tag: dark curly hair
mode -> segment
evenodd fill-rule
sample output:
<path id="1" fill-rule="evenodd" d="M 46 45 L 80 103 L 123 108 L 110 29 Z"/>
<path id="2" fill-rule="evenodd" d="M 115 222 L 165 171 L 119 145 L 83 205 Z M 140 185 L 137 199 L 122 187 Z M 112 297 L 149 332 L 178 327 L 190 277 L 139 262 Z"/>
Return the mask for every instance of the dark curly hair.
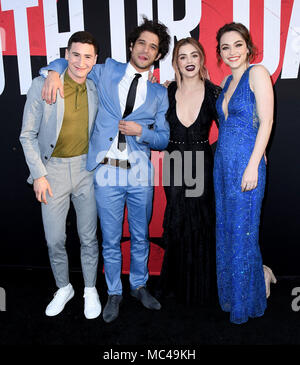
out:
<path id="1" fill-rule="evenodd" d="M 157 35 L 159 39 L 159 47 L 158 54 L 162 54 L 161 55 L 160 59 L 163 59 L 165 57 L 169 50 L 170 39 L 170 35 L 168 33 L 168 28 L 163 24 L 157 21 L 148 20 L 146 17 L 143 17 L 143 23 L 132 31 L 129 36 L 127 42 L 129 48 L 134 45 L 136 41 L 139 37 L 142 32 L 147 31 L 148 31 Z"/>
<path id="2" fill-rule="evenodd" d="M 248 57 L 248 61 L 251 62 L 253 61 L 257 54 L 257 49 L 255 45 L 254 45 L 250 34 L 248 29 L 241 23 L 237 23 L 234 22 L 226 24 L 218 30 L 216 38 L 217 40 L 217 45 L 216 49 L 218 62 L 219 65 L 221 63 L 220 46 L 220 42 L 221 38 L 225 33 L 233 31 L 237 32 L 241 35 L 244 40 L 249 51 Z"/>

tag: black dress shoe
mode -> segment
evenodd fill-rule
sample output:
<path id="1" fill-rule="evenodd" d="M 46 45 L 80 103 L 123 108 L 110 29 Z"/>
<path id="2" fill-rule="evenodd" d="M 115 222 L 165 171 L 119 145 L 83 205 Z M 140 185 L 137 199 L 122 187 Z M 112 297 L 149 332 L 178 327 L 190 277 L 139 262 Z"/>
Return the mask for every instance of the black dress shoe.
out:
<path id="1" fill-rule="evenodd" d="M 161 305 L 148 291 L 145 287 L 142 287 L 131 291 L 131 295 L 141 302 L 146 308 L 154 310 L 157 310 L 161 309 Z"/>
<path id="2" fill-rule="evenodd" d="M 108 300 L 105 306 L 103 313 L 103 319 L 106 323 L 110 323 L 111 322 L 117 318 L 119 314 L 119 310 L 120 302 L 121 304 L 123 298 L 122 295 L 109 295 Z"/>

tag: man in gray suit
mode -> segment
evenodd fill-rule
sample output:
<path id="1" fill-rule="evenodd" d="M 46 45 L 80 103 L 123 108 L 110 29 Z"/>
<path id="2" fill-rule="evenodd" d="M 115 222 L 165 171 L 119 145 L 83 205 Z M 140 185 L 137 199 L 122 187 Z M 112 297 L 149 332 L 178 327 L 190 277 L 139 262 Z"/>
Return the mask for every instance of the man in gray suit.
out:
<path id="1" fill-rule="evenodd" d="M 41 203 L 43 224 L 48 248 L 51 266 L 58 290 L 46 310 L 46 316 L 55 316 L 63 310 L 65 305 L 74 295 L 74 290 L 69 281 L 68 259 L 65 246 L 66 234 L 66 219 L 71 200 L 75 208 L 77 219 L 77 228 L 80 239 L 81 249 L 81 262 L 85 285 L 84 292 L 85 303 L 84 314 L 89 319 L 98 317 L 101 312 L 101 305 L 95 285 L 96 281 L 98 260 L 98 243 L 96 234 L 97 226 L 97 215 L 93 183 L 93 172 L 86 171 L 86 161 L 89 138 L 96 115 L 98 106 L 97 91 L 92 81 L 85 78 L 96 62 L 98 49 L 96 40 L 87 32 L 83 31 L 74 33 L 69 40 L 65 56 L 68 61 L 68 67 L 61 77 L 63 84 L 64 100 L 58 94 L 56 103 L 49 105 L 42 99 L 41 94 L 44 81 L 42 77 L 35 78 L 27 95 L 27 99 L 24 110 L 22 129 L 20 139 L 30 173 L 28 182 L 33 183 L 33 187 L 37 200 Z"/>

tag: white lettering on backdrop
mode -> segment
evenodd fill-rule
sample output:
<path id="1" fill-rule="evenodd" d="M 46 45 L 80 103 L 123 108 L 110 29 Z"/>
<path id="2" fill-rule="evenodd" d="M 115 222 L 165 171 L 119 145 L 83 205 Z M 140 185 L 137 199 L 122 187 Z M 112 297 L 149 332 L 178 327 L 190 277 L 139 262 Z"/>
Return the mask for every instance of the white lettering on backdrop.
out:
<path id="1" fill-rule="evenodd" d="M 27 9 L 38 6 L 38 0 L 1 0 L 2 11 L 13 10 L 15 28 L 20 89 L 21 94 L 26 94 L 31 84 L 32 78 L 28 30 Z M 49 62 L 60 56 L 60 48 L 67 46 L 68 39 L 72 33 L 84 29 L 83 0 L 69 0 L 70 31 L 61 33 L 58 30 L 58 22 L 56 0 L 43 0 L 44 18 L 46 42 L 47 60 Z M 263 58 L 262 62 L 272 75 L 278 67 L 280 58 L 280 38 L 281 0 L 264 0 L 264 15 Z M 173 0 L 157 0 L 158 19 L 168 27 L 172 38 L 171 50 L 173 46 L 174 36 L 178 39 L 189 36 L 191 31 L 200 23 L 202 11 L 202 1 L 196 0 L 190 0 L 185 3 L 185 15 L 183 19 L 175 21 L 173 11 Z M 300 59 L 300 0 L 294 0 L 292 12 L 289 26 L 281 76 L 283 78 L 298 78 Z M 109 0 L 111 44 L 111 56 L 122 62 L 126 62 L 125 15 L 124 0 Z M 249 27 L 250 9 L 250 0 L 233 0 L 233 20 L 244 24 Z M 173 71 L 171 65 L 171 51 L 168 56 L 160 62 L 160 76 L 161 82 L 173 78 Z M 149 19 L 153 18 L 152 0 L 137 0 L 137 8 L 139 23 L 141 19 L 141 15 L 145 14 Z M 5 80 L 2 55 L 5 46 L 0 41 L 0 95 L 3 91 L 5 86 Z"/>

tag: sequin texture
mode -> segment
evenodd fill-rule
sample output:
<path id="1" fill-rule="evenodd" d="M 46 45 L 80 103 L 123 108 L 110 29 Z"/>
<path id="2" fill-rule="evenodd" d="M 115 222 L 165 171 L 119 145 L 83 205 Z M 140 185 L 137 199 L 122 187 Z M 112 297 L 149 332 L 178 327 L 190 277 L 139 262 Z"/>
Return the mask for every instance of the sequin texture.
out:
<path id="1" fill-rule="evenodd" d="M 230 312 L 230 321 L 237 324 L 246 322 L 249 317 L 258 317 L 263 315 L 266 307 L 266 294 L 262 260 L 258 240 L 261 205 L 264 194 L 266 171 L 264 159 L 260 162 L 258 172 L 258 186 L 253 190 L 242 193 L 241 188 L 242 176 L 251 156 L 254 146 L 258 129 L 255 97 L 249 86 L 249 73 L 251 65 L 243 74 L 228 104 L 228 116 L 226 120 L 222 108 L 224 97 L 233 76 L 228 77 L 223 90 L 218 99 L 216 105 L 219 117 L 219 135 L 214 164 L 214 183 L 216 202 L 216 246 L 217 276 L 219 300 L 222 310 Z"/>

